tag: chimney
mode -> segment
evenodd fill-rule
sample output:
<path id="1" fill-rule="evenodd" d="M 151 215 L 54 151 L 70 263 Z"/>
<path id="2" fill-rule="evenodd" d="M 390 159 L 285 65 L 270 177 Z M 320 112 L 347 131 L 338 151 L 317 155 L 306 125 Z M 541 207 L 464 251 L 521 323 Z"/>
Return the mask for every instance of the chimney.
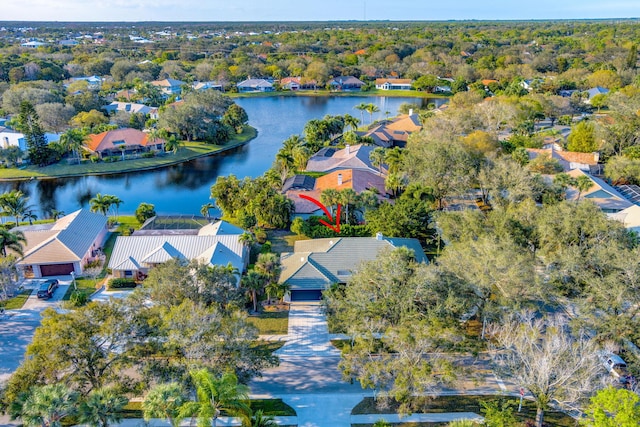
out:
<path id="1" fill-rule="evenodd" d="M 350 146 L 351 145 L 347 144 L 345 146 L 346 153 L 349 154 L 350 154 Z"/>
<path id="2" fill-rule="evenodd" d="M 594 158 L 595 163 L 599 163 L 600 157 L 600 156 L 599 152 L 593 152 Z"/>
<path id="3" fill-rule="evenodd" d="M 413 109 L 409 109 L 409 114 L 408 112 L 409 116 L 411 116 L 413 115 Z"/>
<path id="4" fill-rule="evenodd" d="M 376 240 L 381 241 L 383 240 L 383 236 L 384 237 L 382 232 L 377 232 L 376 235 Z"/>
<path id="5" fill-rule="evenodd" d="M 343 177 L 341 173 L 339 173 L 337 177 L 337 185 L 339 186 L 343 184 Z"/>

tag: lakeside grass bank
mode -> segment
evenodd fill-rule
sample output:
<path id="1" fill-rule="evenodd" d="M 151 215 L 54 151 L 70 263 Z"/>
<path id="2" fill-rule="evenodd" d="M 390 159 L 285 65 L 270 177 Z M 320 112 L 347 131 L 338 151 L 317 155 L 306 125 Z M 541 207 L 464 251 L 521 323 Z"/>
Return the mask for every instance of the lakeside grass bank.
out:
<path id="1" fill-rule="evenodd" d="M 141 158 L 108 163 L 104 162 L 97 163 L 87 162 L 80 164 L 64 164 L 60 163 L 42 167 L 29 166 L 23 169 L 9 168 L 0 170 L 0 181 L 16 181 L 34 179 L 50 179 L 91 175 L 98 175 L 115 174 L 147 170 L 157 169 L 224 152 L 243 145 L 256 138 L 258 130 L 246 125 L 242 133 L 234 136 L 227 142 L 221 145 L 209 144 L 201 142 L 185 142 L 178 152 L 174 154 L 168 154 L 151 158 Z"/>

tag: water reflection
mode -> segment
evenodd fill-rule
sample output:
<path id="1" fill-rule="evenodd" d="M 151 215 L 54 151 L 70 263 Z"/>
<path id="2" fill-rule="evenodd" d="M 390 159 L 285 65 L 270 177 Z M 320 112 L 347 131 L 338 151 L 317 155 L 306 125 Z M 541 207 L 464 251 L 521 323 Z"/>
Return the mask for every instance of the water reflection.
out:
<path id="1" fill-rule="evenodd" d="M 48 217 L 53 209 L 69 213 L 81 207 L 87 207 L 90 199 L 98 193 L 117 195 L 124 203 L 119 209 L 122 214 L 132 214 L 141 202 L 154 203 L 157 212 L 168 214 L 198 214 L 201 206 L 209 201 L 210 187 L 219 176 L 234 174 L 241 178 L 248 176 L 253 177 L 263 174 L 272 164 L 276 153 L 285 139 L 294 134 L 301 134 L 305 123 L 312 119 L 321 118 L 328 114 L 333 115 L 351 114 L 359 118 L 360 114 L 354 107 L 361 103 L 375 103 L 381 111 L 373 114 L 373 120 L 384 119 L 387 111 L 391 116 L 396 115 L 401 103 L 421 103 L 425 106 L 434 101 L 437 106 L 442 103 L 442 99 L 371 97 L 286 97 L 240 98 L 235 101 L 246 110 L 250 119 L 249 123 L 258 130 L 258 137 L 246 145 L 215 156 L 197 159 L 183 164 L 157 170 L 136 172 L 126 174 L 0 183 L 0 192 L 19 189 L 31 197 L 30 203 L 38 208 L 38 217 Z M 366 113 L 364 122 L 369 123 L 370 115 Z"/>

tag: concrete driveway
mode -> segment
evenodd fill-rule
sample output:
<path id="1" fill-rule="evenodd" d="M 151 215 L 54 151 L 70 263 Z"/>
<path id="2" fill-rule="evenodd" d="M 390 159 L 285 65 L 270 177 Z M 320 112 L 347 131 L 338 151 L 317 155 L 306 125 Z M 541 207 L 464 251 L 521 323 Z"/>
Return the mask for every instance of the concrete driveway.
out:
<path id="1" fill-rule="evenodd" d="M 54 277 L 59 280 L 59 285 L 50 299 L 38 299 L 36 293 L 39 286 L 45 279 L 24 280 L 23 284 L 24 288 L 33 290 L 31 294 L 21 309 L 7 310 L 4 315 L 0 316 L 0 357 L 0 384 L 6 381 L 21 363 L 27 346 L 32 341 L 35 330 L 40 324 L 42 311 L 50 307 L 60 309 L 60 303 L 72 281 L 70 276 Z"/>

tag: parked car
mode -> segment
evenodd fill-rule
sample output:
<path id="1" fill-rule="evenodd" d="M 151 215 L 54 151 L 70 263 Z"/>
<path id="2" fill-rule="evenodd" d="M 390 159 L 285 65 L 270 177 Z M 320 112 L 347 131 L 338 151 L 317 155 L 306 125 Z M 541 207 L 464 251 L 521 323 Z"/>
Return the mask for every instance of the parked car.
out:
<path id="1" fill-rule="evenodd" d="M 42 283 L 41 284 L 37 292 L 37 297 L 40 298 L 48 299 L 52 297 L 54 293 L 58 286 L 58 279 L 49 279 Z"/>

